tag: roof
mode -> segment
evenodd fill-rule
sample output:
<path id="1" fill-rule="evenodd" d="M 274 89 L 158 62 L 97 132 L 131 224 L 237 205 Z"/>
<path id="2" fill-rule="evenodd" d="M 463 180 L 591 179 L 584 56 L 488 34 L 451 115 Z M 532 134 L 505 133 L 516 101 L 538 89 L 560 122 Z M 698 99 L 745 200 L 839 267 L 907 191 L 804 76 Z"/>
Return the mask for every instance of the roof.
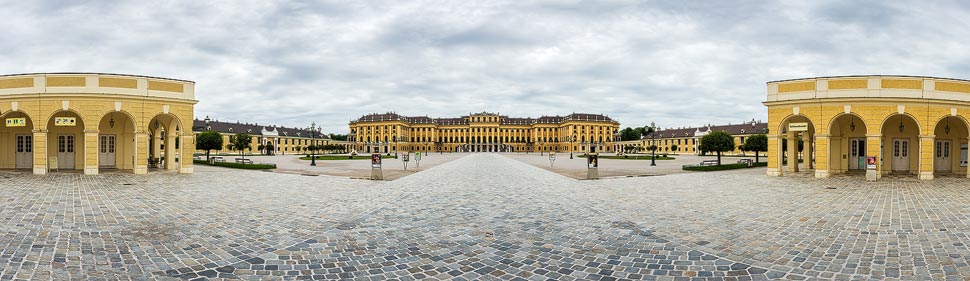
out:
<path id="1" fill-rule="evenodd" d="M 694 127 L 671 129 L 662 129 L 657 131 L 650 135 L 644 136 L 643 139 L 656 138 L 676 138 L 702 136 L 714 131 L 724 131 L 732 135 L 741 135 L 761 133 L 767 133 L 767 123 L 752 120 L 750 121 L 738 124 L 718 125 L 714 125 L 698 127 Z"/>
<path id="2" fill-rule="evenodd" d="M 400 121 L 410 124 L 462 125 L 468 125 L 470 116 L 479 116 L 483 115 L 500 117 L 500 124 L 505 125 L 529 125 L 541 123 L 544 124 L 558 124 L 567 121 L 580 121 L 609 122 L 619 124 L 618 122 L 603 114 L 574 113 L 566 116 L 544 116 L 537 118 L 530 118 L 510 117 L 493 113 L 484 112 L 472 114 L 454 118 L 434 118 L 426 116 L 404 116 L 391 112 L 381 114 L 375 113 L 364 115 L 357 119 L 350 122 L 350 124 L 365 122 Z"/>
<path id="3" fill-rule="evenodd" d="M 270 126 L 262 126 L 258 124 L 253 124 L 236 122 L 235 123 L 210 120 L 207 128 L 205 120 L 193 120 L 193 121 L 193 131 L 196 132 L 211 130 L 222 133 L 229 133 L 233 134 L 242 133 L 246 133 L 258 136 L 262 136 L 264 131 L 275 131 L 279 136 L 292 137 L 303 137 L 307 138 L 311 137 L 311 132 L 302 128 L 292 128 L 272 125 Z M 317 132 L 312 138 L 318 138 L 325 139 L 330 138 L 325 134 Z"/>

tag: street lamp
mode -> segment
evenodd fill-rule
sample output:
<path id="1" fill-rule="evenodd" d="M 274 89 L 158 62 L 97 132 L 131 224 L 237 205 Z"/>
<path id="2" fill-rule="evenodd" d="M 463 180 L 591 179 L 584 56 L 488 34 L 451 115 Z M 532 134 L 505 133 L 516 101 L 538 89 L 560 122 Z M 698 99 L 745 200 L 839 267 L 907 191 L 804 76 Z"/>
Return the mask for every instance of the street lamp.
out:
<path id="1" fill-rule="evenodd" d="M 655 161 L 655 154 L 656 148 L 655 143 L 656 133 L 655 135 L 656 128 L 655 123 L 651 122 L 649 129 L 645 131 L 651 139 L 651 143 L 650 147 L 652 152 L 651 158 L 651 162 L 650 166 L 656 166 Z"/>
<path id="2" fill-rule="evenodd" d="M 315 138 L 314 131 L 321 130 L 322 130 L 322 128 L 318 129 L 314 121 L 308 129 L 311 139 L 311 144 L 313 148 L 310 152 L 311 158 L 311 166 L 316 166 L 315 159 L 315 150 L 317 149 L 317 145 L 315 141 Z"/>
<path id="3" fill-rule="evenodd" d="M 577 136 L 573 135 L 569 137 L 570 143 L 570 148 L 569 146 L 570 154 L 570 159 L 573 159 L 573 142 L 575 141 L 576 137 Z"/>

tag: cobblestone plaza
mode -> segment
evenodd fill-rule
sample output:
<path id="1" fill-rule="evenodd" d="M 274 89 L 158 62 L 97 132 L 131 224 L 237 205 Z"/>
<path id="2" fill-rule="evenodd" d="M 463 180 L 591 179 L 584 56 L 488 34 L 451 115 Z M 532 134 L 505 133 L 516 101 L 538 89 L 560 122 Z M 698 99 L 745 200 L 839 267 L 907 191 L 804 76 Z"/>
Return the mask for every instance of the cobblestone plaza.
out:
<path id="1" fill-rule="evenodd" d="M 890 177 L 868 184 L 859 175 L 810 180 L 810 175 L 777 178 L 763 177 L 764 169 L 585 181 L 570 179 L 498 154 L 472 154 L 394 181 L 369 181 L 327 176 L 311 176 L 199 167 L 193 175 L 104 173 L 99 175 L 55 174 L 40 176 L 9 172 L 0 175 L 0 279 L 184 279 L 209 278 L 270 279 L 400 279 L 608 280 L 623 279 L 686 280 L 696 278 L 733 280 L 790 279 L 962 279 L 970 276 L 967 221 L 970 193 L 964 179 L 943 177 L 929 181 Z"/>

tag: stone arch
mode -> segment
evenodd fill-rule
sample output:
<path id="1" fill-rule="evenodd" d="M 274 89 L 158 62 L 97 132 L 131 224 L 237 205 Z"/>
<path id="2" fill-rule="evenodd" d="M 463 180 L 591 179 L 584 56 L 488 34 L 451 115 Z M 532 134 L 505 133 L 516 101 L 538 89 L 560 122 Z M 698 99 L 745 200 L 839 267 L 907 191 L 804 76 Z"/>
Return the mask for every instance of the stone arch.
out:
<path id="1" fill-rule="evenodd" d="M 833 116 L 828 124 L 828 144 L 827 151 L 823 152 L 827 155 L 828 159 L 827 171 L 829 173 L 836 174 L 852 171 L 864 171 L 866 167 L 865 162 L 867 156 L 873 155 L 877 155 L 876 151 L 869 151 L 868 140 L 867 135 L 873 127 L 866 123 L 864 118 L 860 115 L 856 113 L 851 112 L 849 113 L 840 113 Z M 829 175 L 823 171 L 819 176 L 824 177 Z"/>
<path id="2" fill-rule="evenodd" d="M 87 154 L 87 144 L 94 141 L 96 137 L 95 133 L 89 134 L 85 132 L 87 123 L 81 114 L 72 109 L 60 109 L 54 111 L 48 116 L 46 128 L 47 132 L 47 150 L 48 162 L 57 161 L 57 170 L 70 170 L 83 169 L 86 174 L 97 174 L 97 166 L 86 160 L 90 158 Z M 57 124 L 56 119 L 62 117 L 75 118 L 75 122 L 71 124 Z"/>
<path id="3" fill-rule="evenodd" d="M 0 153 L 0 169 L 32 169 L 34 162 L 34 132 L 37 128 L 33 119 L 28 112 L 21 110 L 9 110 L 0 114 L 0 145 L 3 149 Z M 18 118 L 12 119 L 9 127 L 6 123 L 7 118 Z M 24 118 L 23 123 L 20 122 L 19 118 Z"/>
<path id="4" fill-rule="evenodd" d="M 912 115 L 907 113 L 900 113 L 896 112 L 889 115 L 883 119 L 880 125 L 880 133 L 882 137 L 883 150 L 882 152 L 883 158 L 881 172 L 886 173 L 911 174 L 916 175 L 920 170 L 922 148 L 921 150 L 922 134 L 924 125 L 919 123 L 919 119 Z"/>
<path id="5" fill-rule="evenodd" d="M 807 170 L 814 169 L 814 144 L 813 139 L 817 131 L 816 122 L 809 115 L 803 114 L 790 114 L 781 120 L 777 129 L 776 141 L 777 145 L 773 149 L 769 147 L 769 155 L 774 152 L 774 158 L 768 161 L 777 161 L 778 165 L 778 175 L 788 172 L 797 172 L 800 170 Z M 789 123 L 794 122 L 804 122 L 808 123 L 808 127 L 806 131 L 802 132 L 788 132 Z M 799 141 L 803 142 L 803 148 L 801 151 L 797 150 Z M 787 144 L 790 140 L 791 144 Z"/>
<path id="6" fill-rule="evenodd" d="M 966 165 L 967 157 L 965 148 L 970 136 L 970 123 L 962 116 L 948 114 L 936 119 L 931 133 L 934 135 L 930 145 L 931 149 L 928 153 L 933 164 L 932 171 L 934 175 L 968 175 L 968 167 L 962 167 Z"/>
<path id="7" fill-rule="evenodd" d="M 169 170 L 179 170 L 179 162 L 183 159 L 188 158 L 181 155 L 183 150 L 181 146 L 193 144 L 183 144 L 179 141 L 181 134 L 185 132 L 186 127 L 182 126 L 180 119 L 174 114 L 161 112 L 152 116 L 146 124 L 142 124 L 148 133 L 148 151 L 147 155 L 149 168 L 155 168 Z M 167 156 L 175 156 L 175 158 Z"/>
<path id="8" fill-rule="evenodd" d="M 136 119 L 129 112 L 123 111 L 107 111 L 102 115 L 98 124 L 97 153 L 99 169 L 110 169 L 129 170 L 133 171 L 137 160 L 136 139 L 136 133 L 138 130 Z"/>

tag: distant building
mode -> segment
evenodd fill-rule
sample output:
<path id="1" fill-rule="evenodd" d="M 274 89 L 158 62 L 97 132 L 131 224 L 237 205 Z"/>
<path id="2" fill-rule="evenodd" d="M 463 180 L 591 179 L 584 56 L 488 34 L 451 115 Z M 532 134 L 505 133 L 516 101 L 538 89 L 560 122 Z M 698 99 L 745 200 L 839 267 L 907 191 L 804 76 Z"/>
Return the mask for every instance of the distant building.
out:
<path id="1" fill-rule="evenodd" d="M 264 125 L 234 122 L 226 122 L 211 120 L 207 116 L 205 120 L 193 120 L 193 131 L 196 135 L 209 130 L 221 133 L 223 137 L 224 146 L 222 150 L 209 152 L 215 154 L 238 153 L 238 149 L 234 151 L 228 149 L 230 137 L 242 133 L 246 133 L 252 135 L 251 150 L 245 153 L 266 154 L 294 154 L 305 153 L 308 146 L 313 145 L 340 144 L 346 144 L 346 142 L 334 141 L 321 132 L 315 132 L 302 128 L 291 128 L 273 125 Z M 199 150 L 195 153 L 205 153 L 205 150 Z"/>
<path id="2" fill-rule="evenodd" d="M 735 145 L 735 150 L 723 153 L 729 155 L 735 154 L 738 155 L 752 153 L 741 151 L 738 147 L 744 144 L 747 137 L 756 134 L 767 134 L 767 123 L 754 120 L 737 124 L 719 125 L 711 125 L 699 127 L 673 128 L 662 128 L 650 135 L 645 136 L 640 140 L 633 140 L 614 143 L 613 151 L 625 151 L 625 147 L 633 147 L 632 152 L 648 152 L 648 146 L 657 145 L 657 153 L 686 154 L 694 154 L 699 155 L 702 153 L 699 148 L 702 137 L 714 131 L 722 131 L 726 132 L 734 137 Z"/>
<path id="3" fill-rule="evenodd" d="M 349 123 L 350 131 L 348 140 L 359 153 L 388 153 L 400 151 L 491 152 L 569 152 L 612 151 L 614 139 L 619 127 L 619 123 L 605 115 L 575 113 L 564 116 L 544 116 L 537 118 L 524 118 L 510 117 L 492 113 L 482 112 L 455 118 L 432 118 L 425 116 L 403 116 L 395 113 L 375 114 L 365 115 Z"/>

